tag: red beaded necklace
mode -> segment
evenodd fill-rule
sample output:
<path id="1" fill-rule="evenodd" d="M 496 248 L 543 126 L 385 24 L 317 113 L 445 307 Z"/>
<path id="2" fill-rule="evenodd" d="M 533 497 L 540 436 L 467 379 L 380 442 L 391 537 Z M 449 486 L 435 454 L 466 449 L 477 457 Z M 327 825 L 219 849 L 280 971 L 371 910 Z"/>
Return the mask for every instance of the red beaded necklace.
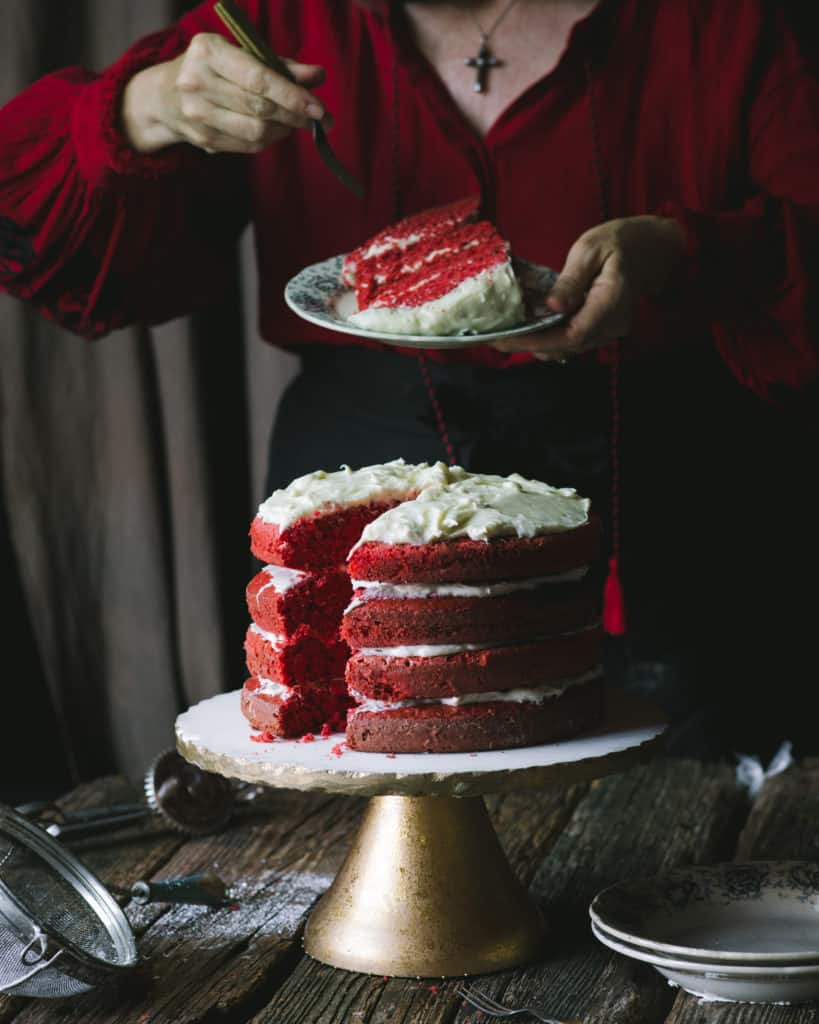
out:
<path id="1" fill-rule="evenodd" d="M 620 353 L 621 343 L 618 339 L 611 347 L 611 357 L 609 361 L 611 510 L 610 515 L 610 545 L 607 574 L 603 597 L 603 626 L 608 635 L 621 636 L 626 632 L 625 604 L 620 574 L 621 532 L 620 502 L 621 470 L 620 460 L 621 418 L 620 395 Z M 598 200 L 601 224 L 612 218 L 602 159 L 601 137 L 597 93 L 591 61 L 587 59 L 585 65 L 594 165 L 598 187 Z M 392 101 L 392 137 L 391 144 L 393 221 L 398 221 L 402 215 L 402 202 L 400 168 L 400 138 L 401 120 L 398 59 L 396 54 L 392 60 L 391 77 Z M 450 438 L 444 412 L 437 394 L 425 353 L 419 350 L 417 357 L 421 373 L 449 465 L 455 465 L 457 460 L 455 450 Z"/>

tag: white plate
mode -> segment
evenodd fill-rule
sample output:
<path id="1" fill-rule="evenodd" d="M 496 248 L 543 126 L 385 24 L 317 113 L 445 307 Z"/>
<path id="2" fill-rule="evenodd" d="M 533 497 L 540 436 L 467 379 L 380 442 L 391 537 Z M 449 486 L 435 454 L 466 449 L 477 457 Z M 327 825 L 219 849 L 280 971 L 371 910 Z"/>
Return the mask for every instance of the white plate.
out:
<path id="1" fill-rule="evenodd" d="M 485 333 L 433 336 L 369 331 L 350 323 L 347 318 L 358 310 L 354 293 L 342 285 L 340 278 L 343 254 L 304 268 L 285 285 L 285 299 L 289 307 L 299 316 L 305 320 L 331 330 L 398 346 L 434 349 L 462 348 L 527 334 L 553 326 L 565 319 L 565 315 L 553 312 L 545 306 L 545 299 L 558 276 L 554 270 L 519 259 L 512 260 L 522 286 L 529 314 L 527 320 L 517 327 Z"/>
<path id="2" fill-rule="evenodd" d="M 698 962 L 659 956 L 638 947 L 621 942 L 592 921 L 592 932 L 599 941 L 619 954 L 651 965 L 677 986 L 700 998 L 742 1002 L 773 1003 L 800 1003 L 819 1000 L 819 964 L 799 966 L 765 965 L 739 966 L 710 962 Z"/>
<path id="3" fill-rule="evenodd" d="M 621 882 L 597 894 L 590 907 L 590 916 L 595 924 L 619 940 L 658 955 L 713 963 L 786 965 L 819 964 L 819 863 L 800 861 L 763 861 L 680 868 L 652 878 Z"/>

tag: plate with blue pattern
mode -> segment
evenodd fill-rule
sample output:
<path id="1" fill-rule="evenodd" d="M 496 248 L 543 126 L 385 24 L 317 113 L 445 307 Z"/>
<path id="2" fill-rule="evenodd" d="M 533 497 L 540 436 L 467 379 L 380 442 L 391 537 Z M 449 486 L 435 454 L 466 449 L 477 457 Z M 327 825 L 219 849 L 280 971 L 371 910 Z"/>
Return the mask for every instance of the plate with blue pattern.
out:
<path id="1" fill-rule="evenodd" d="M 552 311 L 544 303 L 559 274 L 553 269 L 521 259 L 513 259 L 512 263 L 523 291 L 526 310 L 526 320 L 513 327 L 481 333 L 462 333 L 451 335 L 398 334 L 367 330 L 348 320 L 357 310 L 356 294 L 341 282 L 341 271 L 344 255 L 339 255 L 304 268 L 288 282 L 284 294 L 288 306 L 301 318 L 323 328 L 396 346 L 429 349 L 458 349 L 516 337 L 547 329 L 565 320 L 567 315 Z"/>

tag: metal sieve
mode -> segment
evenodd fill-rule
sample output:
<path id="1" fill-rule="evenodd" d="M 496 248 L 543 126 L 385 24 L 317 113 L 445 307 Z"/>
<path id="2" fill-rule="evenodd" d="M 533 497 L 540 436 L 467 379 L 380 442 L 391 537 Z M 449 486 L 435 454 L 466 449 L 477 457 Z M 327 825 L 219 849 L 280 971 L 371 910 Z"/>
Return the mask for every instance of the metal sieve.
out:
<path id="1" fill-rule="evenodd" d="M 0 804 L 0 993 L 55 999 L 80 994 L 114 977 L 125 975 L 138 962 L 135 938 L 123 912 L 102 883 L 69 852 L 44 831 L 7 806 Z"/>

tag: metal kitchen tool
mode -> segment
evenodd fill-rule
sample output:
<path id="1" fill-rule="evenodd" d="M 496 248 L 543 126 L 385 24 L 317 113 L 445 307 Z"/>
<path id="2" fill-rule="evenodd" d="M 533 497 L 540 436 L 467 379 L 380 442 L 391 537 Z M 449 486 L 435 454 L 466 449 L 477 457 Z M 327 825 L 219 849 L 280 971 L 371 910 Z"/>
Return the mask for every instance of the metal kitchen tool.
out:
<path id="1" fill-rule="evenodd" d="M 136 942 L 125 915 L 103 884 L 64 848 L 40 828 L 10 808 L 0 805 L 0 992 L 16 995 L 57 998 L 80 994 L 112 978 L 126 974 L 137 962 Z"/>
<path id="2" fill-rule="evenodd" d="M 211 874 L 199 874 L 184 877 L 155 881 L 140 880 L 127 887 L 123 887 L 107 884 L 108 889 L 118 895 L 126 896 L 139 905 L 145 905 L 156 902 L 198 905 L 217 907 L 227 906 L 232 902 L 229 890 L 218 876 Z"/>
<path id="3" fill-rule="evenodd" d="M 296 81 L 287 64 L 272 51 L 246 16 L 231 0 L 220 0 L 213 9 L 228 29 L 235 40 L 245 51 L 290 81 Z M 318 152 L 325 164 L 339 180 L 361 200 L 364 196 L 364 190 L 362 186 L 341 163 L 331 148 L 322 125 L 319 121 L 313 119 L 312 126 L 313 138 Z"/>

